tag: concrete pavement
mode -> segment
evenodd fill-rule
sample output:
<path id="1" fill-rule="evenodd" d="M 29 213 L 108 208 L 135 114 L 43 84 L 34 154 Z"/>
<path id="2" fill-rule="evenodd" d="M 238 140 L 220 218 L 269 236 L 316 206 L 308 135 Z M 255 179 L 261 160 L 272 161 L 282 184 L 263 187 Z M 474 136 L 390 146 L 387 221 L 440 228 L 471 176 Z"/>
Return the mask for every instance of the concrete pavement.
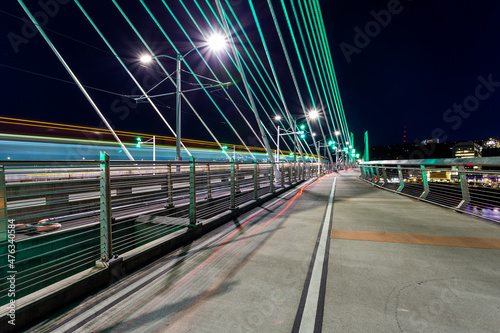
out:
<path id="1" fill-rule="evenodd" d="M 349 173 L 340 177 L 337 185 L 326 297 L 323 332 L 500 332 L 500 227 L 439 207 L 379 189 L 358 180 L 356 174 Z"/>
<path id="2" fill-rule="evenodd" d="M 358 179 L 358 170 L 329 175 L 282 195 L 278 198 L 170 254 L 61 313 L 32 328 L 32 332 L 275 332 L 481 332 L 498 332 L 500 304 L 500 250 L 494 247 L 499 244 L 500 228 L 486 222 L 378 189 Z"/>

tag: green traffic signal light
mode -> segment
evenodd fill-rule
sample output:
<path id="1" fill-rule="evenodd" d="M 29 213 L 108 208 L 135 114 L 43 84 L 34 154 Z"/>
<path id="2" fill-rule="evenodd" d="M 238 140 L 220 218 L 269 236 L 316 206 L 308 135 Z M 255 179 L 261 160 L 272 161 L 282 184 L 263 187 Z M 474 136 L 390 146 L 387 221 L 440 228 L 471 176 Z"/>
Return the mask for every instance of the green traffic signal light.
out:
<path id="1" fill-rule="evenodd" d="M 302 134 L 301 133 L 300 138 L 304 139 L 305 138 L 305 134 Z"/>
<path id="2" fill-rule="evenodd" d="M 305 129 L 305 125 L 303 123 L 301 126 L 300 124 L 300 129 L 303 130 Z"/>

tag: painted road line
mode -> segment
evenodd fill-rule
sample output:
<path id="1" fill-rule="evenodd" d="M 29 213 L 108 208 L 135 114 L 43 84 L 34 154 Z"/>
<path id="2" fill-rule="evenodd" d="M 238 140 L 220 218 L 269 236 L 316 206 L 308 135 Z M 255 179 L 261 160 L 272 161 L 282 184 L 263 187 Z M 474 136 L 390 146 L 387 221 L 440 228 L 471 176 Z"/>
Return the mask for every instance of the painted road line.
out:
<path id="1" fill-rule="evenodd" d="M 329 231 L 331 227 L 334 197 L 337 177 L 334 179 L 326 211 L 319 236 L 319 240 L 314 251 L 312 259 L 312 265 L 309 270 L 306 280 L 304 290 L 292 331 L 301 333 L 306 332 L 308 333 L 321 331 L 324 306 L 324 299 L 328 262 L 329 240 Z"/>

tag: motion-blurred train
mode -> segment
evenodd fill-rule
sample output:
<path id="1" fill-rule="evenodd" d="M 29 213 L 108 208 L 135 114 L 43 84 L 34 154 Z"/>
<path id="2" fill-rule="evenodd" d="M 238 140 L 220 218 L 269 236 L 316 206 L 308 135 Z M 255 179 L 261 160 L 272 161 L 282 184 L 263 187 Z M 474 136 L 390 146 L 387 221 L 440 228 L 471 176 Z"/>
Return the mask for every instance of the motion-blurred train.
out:
<path id="1" fill-rule="evenodd" d="M 98 160 L 101 152 L 105 152 L 109 155 L 111 160 L 128 160 L 127 155 L 108 129 L 95 128 L 46 122 L 0 117 L 0 160 Z M 175 137 L 155 136 L 153 146 L 153 135 L 121 131 L 115 131 L 117 135 L 135 160 L 168 160 L 175 160 Z M 225 153 L 217 143 L 197 140 L 182 139 L 183 144 L 187 147 L 194 158 L 199 161 L 227 161 L 232 158 L 239 162 L 247 162 L 254 161 L 253 155 L 260 162 L 267 162 L 269 158 L 264 148 L 250 147 L 251 155 L 244 146 L 224 144 Z M 189 160 L 189 154 L 181 148 L 181 156 L 183 160 Z"/>

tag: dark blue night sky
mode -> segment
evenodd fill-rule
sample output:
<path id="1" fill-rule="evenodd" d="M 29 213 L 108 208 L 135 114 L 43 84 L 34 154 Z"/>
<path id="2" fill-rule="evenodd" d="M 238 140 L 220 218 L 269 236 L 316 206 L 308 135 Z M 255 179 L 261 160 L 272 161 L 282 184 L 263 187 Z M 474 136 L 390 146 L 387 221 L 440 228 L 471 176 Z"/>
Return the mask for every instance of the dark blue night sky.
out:
<path id="1" fill-rule="evenodd" d="M 437 137 L 444 141 L 479 139 L 489 136 L 499 137 L 500 74 L 498 34 L 500 30 L 500 3 L 494 0 L 470 1 L 460 0 L 422 1 L 328 0 L 321 4 L 340 91 L 350 131 L 354 133 L 356 146 L 361 147 L 364 131 L 369 131 L 371 145 L 403 143 L 403 127 L 407 127 L 407 142 Z M 8 37 L 9 31 L 22 35 L 23 23 L 19 18 L 26 15 L 15 1 L 3 1 L 0 5 L 0 73 L 3 98 L 0 115 L 5 116 L 99 127 L 100 120 L 76 87 L 60 64 L 39 35 L 15 46 Z M 108 92 L 92 90 L 92 94 L 112 109 L 110 117 L 117 129 L 168 135 L 154 115 L 143 111 L 143 107 L 110 93 L 133 94 L 133 84 L 124 80 L 123 72 L 100 40 L 92 32 L 90 27 L 81 25 L 81 16 L 70 1 L 63 1 L 54 17 L 48 17 L 49 33 L 63 53 L 68 54 L 78 50 L 71 58 L 71 65 L 85 84 Z M 103 3 L 102 10 L 91 13 L 113 39 L 122 43 L 121 54 L 129 54 L 131 61 L 137 54 L 129 32 L 111 16 L 106 18 L 103 14 L 107 7 Z M 192 116 L 185 107 L 186 127 L 182 132 L 189 138 L 204 139 L 195 126 L 189 126 Z M 223 121 L 215 114 L 206 113 L 207 122 L 216 132 Z M 173 111 L 173 98 L 167 98 L 160 103 L 165 112 Z M 74 15 L 78 16 L 72 29 L 66 28 Z M 25 1 L 36 10 L 38 1 Z M 242 14 L 242 22 L 251 22 L 251 18 Z M 223 99 L 222 94 L 214 93 L 215 98 Z M 233 1 L 236 9 L 241 1 Z M 155 33 L 151 32 L 149 38 L 155 39 Z M 244 130 L 242 136 L 252 136 Z M 158 47 L 165 46 L 158 41 Z"/>

